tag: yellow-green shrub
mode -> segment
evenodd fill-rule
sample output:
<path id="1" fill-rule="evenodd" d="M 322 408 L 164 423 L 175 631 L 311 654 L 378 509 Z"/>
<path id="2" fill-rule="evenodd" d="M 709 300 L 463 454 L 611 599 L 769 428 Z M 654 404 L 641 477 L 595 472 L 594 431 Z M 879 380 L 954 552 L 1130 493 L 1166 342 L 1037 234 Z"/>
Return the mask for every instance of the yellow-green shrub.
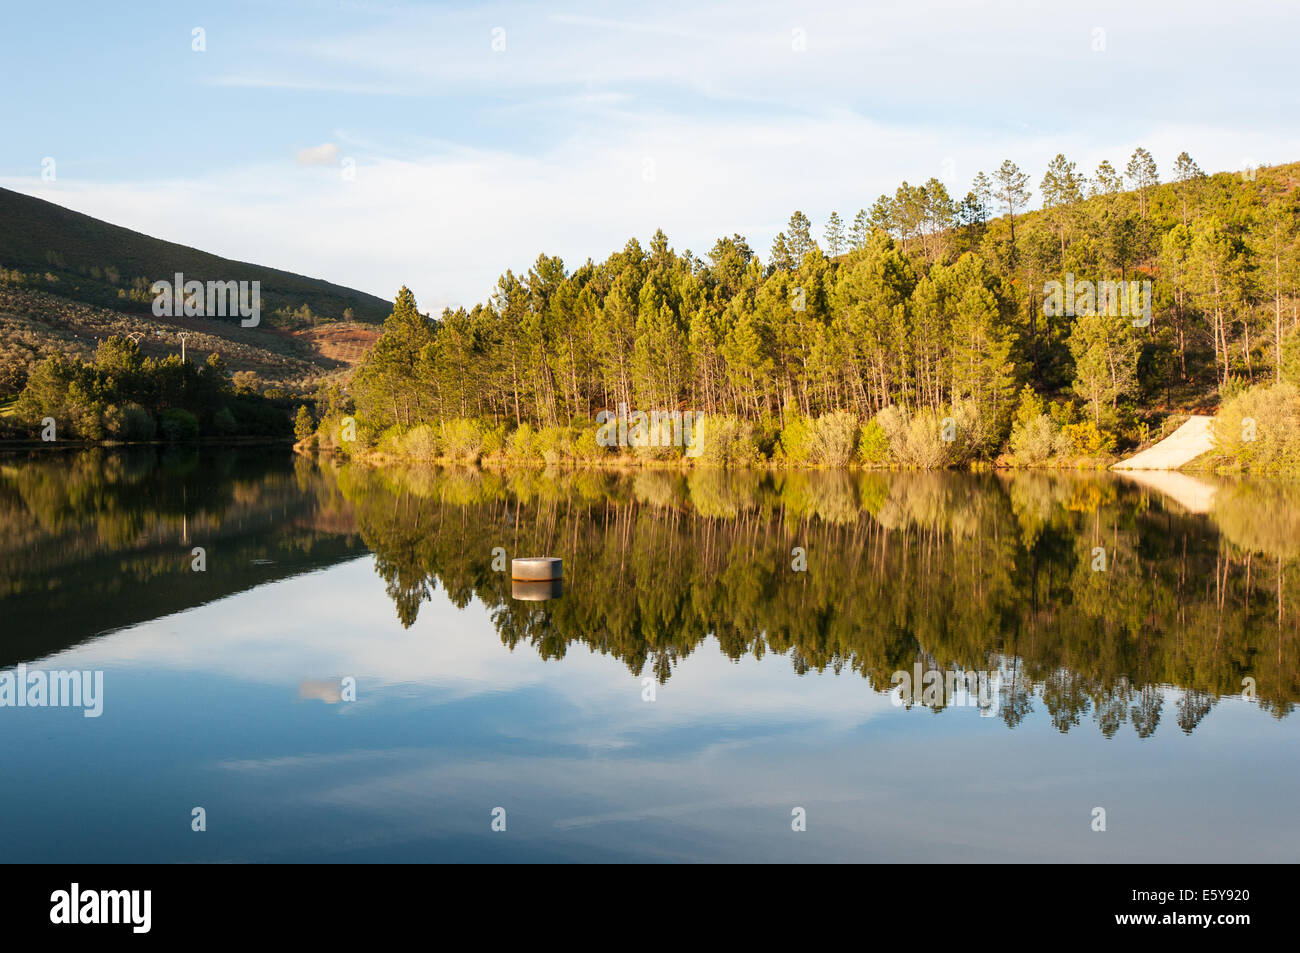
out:
<path id="1" fill-rule="evenodd" d="M 858 458 L 860 462 L 868 466 L 882 466 L 888 464 L 890 460 L 889 439 L 882 426 L 876 419 L 869 421 L 861 427 L 858 440 Z"/>
<path id="2" fill-rule="evenodd" d="M 1068 424 L 1061 428 L 1061 439 L 1068 453 L 1078 456 L 1096 456 L 1108 450 L 1113 440 L 1101 432 L 1094 421 L 1087 420 L 1078 423 Z"/>
<path id="3" fill-rule="evenodd" d="M 753 440 L 749 424 L 739 418 L 728 415 L 714 415 L 697 418 L 695 426 L 695 448 L 692 452 L 693 458 L 704 464 L 714 466 L 745 466 L 760 462 L 760 454 Z"/>
<path id="4" fill-rule="evenodd" d="M 776 446 L 776 456 L 782 461 L 799 464 L 807 462 L 812 452 L 814 433 L 812 422 L 807 418 L 797 414 L 792 414 L 787 421 L 786 425 L 780 432 Z"/>
<path id="5" fill-rule="evenodd" d="M 429 424 L 421 424 L 412 428 L 403 435 L 400 442 L 400 450 L 405 457 L 422 462 L 431 462 L 441 454 L 441 447 L 436 431 Z"/>
<path id="6" fill-rule="evenodd" d="M 1250 387 L 1225 402 L 1211 425 L 1219 464 L 1250 470 L 1271 471 L 1300 467 L 1300 389 L 1289 383 Z"/>
<path id="7" fill-rule="evenodd" d="M 483 449 L 483 433 L 479 424 L 473 420 L 461 419 L 453 419 L 442 424 L 442 438 L 444 455 L 452 459 L 476 463 Z"/>

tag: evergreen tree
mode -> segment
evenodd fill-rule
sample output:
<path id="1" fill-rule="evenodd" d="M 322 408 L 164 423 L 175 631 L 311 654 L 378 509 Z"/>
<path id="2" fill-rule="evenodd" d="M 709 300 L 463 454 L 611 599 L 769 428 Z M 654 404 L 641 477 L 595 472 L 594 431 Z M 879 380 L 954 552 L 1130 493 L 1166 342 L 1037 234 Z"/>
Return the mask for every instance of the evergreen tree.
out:
<path id="1" fill-rule="evenodd" d="M 793 267 L 797 267 L 806 255 L 818 248 L 811 234 L 812 225 L 809 219 L 800 211 L 796 211 L 791 215 L 787 228 L 788 236 L 787 241 L 790 254 L 793 260 Z"/>
<path id="2" fill-rule="evenodd" d="M 843 249 L 845 240 L 843 224 L 837 212 L 832 211 L 825 227 L 825 238 L 829 253 L 833 256 L 838 256 Z"/>
<path id="3" fill-rule="evenodd" d="M 294 432 L 295 438 L 299 441 L 305 440 L 315 432 L 315 423 L 305 405 L 299 405 L 295 419 L 294 428 Z"/>
<path id="4" fill-rule="evenodd" d="M 1026 187 L 1029 179 L 1028 175 L 1021 172 L 1018 166 L 1009 159 L 1004 161 L 994 175 L 995 197 L 1002 202 L 1009 220 L 1011 248 L 1014 254 L 1015 242 L 1015 215 L 1028 201 L 1032 193 Z"/>
<path id="5" fill-rule="evenodd" d="M 872 228 L 872 224 L 867 212 L 861 208 L 855 216 L 850 237 L 851 248 L 856 251 L 865 248 Z"/>
<path id="6" fill-rule="evenodd" d="M 1146 219 L 1149 190 L 1159 181 L 1156 163 L 1148 151 L 1139 146 L 1130 159 L 1125 173 L 1136 189 L 1139 202 L 1139 211 L 1142 218 Z"/>
<path id="7" fill-rule="evenodd" d="M 1075 164 L 1068 161 L 1062 154 L 1058 154 L 1049 165 L 1040 185 L 1044 208 L 1048 210 L 1058 235 L 1060 246 L 1060 267 L 1065 270 L 1066 237 L 1072 213 L 1082 198 L 1082 176 L 1077 173 Z"/>
<path id="8" fill-rule="evenodd" d="M 1175 180 L 1178 184 L 1178 191 L 1182 209 L 1182 223 L 1184 227 L 1188 225 L 1188 202 L 1190 195 L 1199 182 L 1204 178 L 1204 174 L 1187 152 L 1183 151 L 1178 156 L 1175 163 Z"/>
<path id="9" fill-rule="evenodd" d="M 1096 169 L 1091 185 L 1091 194 L 1095 196 L 1099 195 L 1108 196 L 1118 194 L 1123 189 L 1123 180 L 1108 160 L 1103 160 Z"/>

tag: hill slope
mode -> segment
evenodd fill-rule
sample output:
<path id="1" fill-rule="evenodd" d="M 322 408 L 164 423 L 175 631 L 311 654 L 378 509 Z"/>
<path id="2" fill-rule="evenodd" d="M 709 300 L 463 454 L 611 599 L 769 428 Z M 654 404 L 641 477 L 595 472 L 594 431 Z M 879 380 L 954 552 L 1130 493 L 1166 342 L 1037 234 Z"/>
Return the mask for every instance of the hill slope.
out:
<path id="1" fill-rule="evenodd" d="M 178 271 L 188 279 L 260 281 L 264 307 L 263 322 L 274 324 L 296 323 L 273 316 L 275 311 L 294 312 L 306 305 L 312 315 L 327 320 L 342 320 L 349 308 L 355 321 L 381 323 L 391 310 L 391 303 L 378 297 L 328 282 L 276 269 L 236 261 L 132 231 L 34 197 L 0 187 L 0 269 L 20 272 L 23 286 L 54 293 L 74 301 L 136 313 L 148 313 L 152 298 L 148 288 L 155 280 L 169 280 Z M 17 276 L 0 274 L 12 283 Z"/>
<path id="2" fill-rule="evenodd" d="M 296 392 L 312 391 L 323 378 L 345 373 L 359 361 L 381 332 L 375 325 L 334 321 L 295 331 L 262 326 L 245 329 L 236 321 L 187 317 L 166 318 L 126 313 L 69 300 L 46 292 L 29 290 L 0 283 L 0 402 L 19 394 L 33 365 L 55 352 L 92 360 L 99 342 L 117 334 L 136 338 L 144 355 L 159 358 L 180 352 L 180 332 L 185 332 L 187 357 L 201 364 L 211 353 L 219 353 L 232 373 L 253 372 L 261 387 L 271 386 Z"/>

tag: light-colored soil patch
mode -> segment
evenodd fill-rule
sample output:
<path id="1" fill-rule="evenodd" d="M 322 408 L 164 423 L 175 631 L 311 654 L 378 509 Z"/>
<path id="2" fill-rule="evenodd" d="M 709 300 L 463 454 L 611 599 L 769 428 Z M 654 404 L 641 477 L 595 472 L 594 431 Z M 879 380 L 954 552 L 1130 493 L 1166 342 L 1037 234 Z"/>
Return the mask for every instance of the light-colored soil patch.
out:
<path id="1" fill-rule="evenodd" d="M 1211 429 L 1212 416 L 1198 416 L 1191 417 L 1171 435 L 1150 448 L 1114 465 L 1113 470 L 1176 470 L 1213 449 L 1214 445 Z"/>

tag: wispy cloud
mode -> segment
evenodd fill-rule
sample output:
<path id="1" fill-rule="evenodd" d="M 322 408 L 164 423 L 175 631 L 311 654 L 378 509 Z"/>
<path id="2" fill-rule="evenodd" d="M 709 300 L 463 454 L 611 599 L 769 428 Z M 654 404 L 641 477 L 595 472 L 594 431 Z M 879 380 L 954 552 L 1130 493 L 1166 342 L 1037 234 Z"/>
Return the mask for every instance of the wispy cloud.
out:
<path id="1" fill-rule="evenodd" d="M 339 147 L 332 143 L 323 143 L 323 144 L 298 150 L 296 154 L 297 162 L 301 166 L 325 165 L 330 166 L 338 163 Z"/>
<path id="2" fill-rule="evenodd" d="M 36 130 L 11 165 L 13 186 L 136 229 L 236 257 L 336 280 L 388 297 L 407 283 L 427 309 L 485 299 L 502 270 L 526 268 L 543 251 L 577 265 L 663 228 L 677 248 L 706 252 L 718 235 L 741 232 L 762 252 L 796 207 L 821 223 L 833 208 L 846 218 L 901 182 L 938 177 L 961 196 L 976 173 L 1012 157 L 1036 180 L 1052 156 L 1062 151 L 1088 172 L 1104 157 L 1120 166 L 1139 143 L 1152 151 L 1165 173 L 1184 148 L 1207 170 L 1300 157 L 1300 131 L 1280 119 L 1297 100 L 1285 50 L 1296 24 L 1295 12 L 1253 0 L 1228 19 L 1209 1 L 1136 6 L 1112 0 L 1042 6 L 995 0 L 976 8 L 955 0 L 792 6 L 761 0 L 757 3 L 583 4 L 549 12 L 521 2 L 464 7 L 387 4 L 313 7 L 278 23 L 212 24 L 204 55 L 177 41 L 190 82 L 183 90 L 241 130 L 222 152 L 140 153 L 132 141 L 87 135 L 50 146 L 69 126 L 92 128 L 98 114 L 75 111 L 54 130 L 35 112 L 17 127 Z M 39 181 L 39 156 L 59 158 L 60 181 Z M 338 174 L 344 159 L 354 162 L 354 179 Z M 1093 50 L 1096 29 L 1105 30 L 1105 50 Z M 162 110 L 163 136 L 178 133 Z"/>

